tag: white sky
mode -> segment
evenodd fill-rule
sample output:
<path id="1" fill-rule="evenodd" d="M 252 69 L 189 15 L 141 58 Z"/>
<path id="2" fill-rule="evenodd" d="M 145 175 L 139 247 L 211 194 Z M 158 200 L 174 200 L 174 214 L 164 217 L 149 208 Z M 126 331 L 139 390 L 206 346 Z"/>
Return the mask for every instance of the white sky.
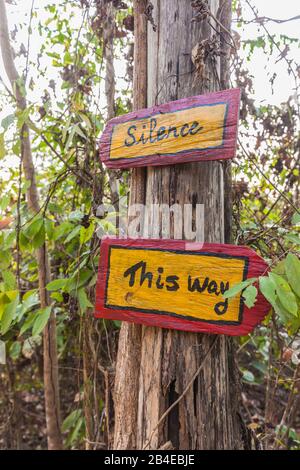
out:
<path id="1" fill-rule="evenodd" d="M 276 65 L 277 53 L 272 57 L 267 56 L 261 51 L 256 51 L 251 61 L 246 64 L 250 74 L 254 76 L 255 99 L 260 102 L 279 104 L 293 94 L 293 79 L 288 74 L 286 65 L 282 60 Z M 252 4 L 258 8 L 260 16 L 266 16 L 274 18 L 288 18 L 300 14 L 300 0 L 292 0 L 252 0 Z M 29 22 L 32 0 L 10 0 L 15 4 L 7 4 L 9 25 L 12 31 L 14 24 Z M 51 59 L 46 57 L 41 59 L 43 65 L 47 65 L 47 76 L 44 82 L 41 78 L 33 91 L 29 95 L 29 101 L 38 101 L 43 89 L 47 87 L 49 79 L 58 79 L 58 69 L 51 65 Z M 282 34 L 299 38 L 300 20 L 280 24 L 270 23 L 267 26 L 271 34 Z M 254 39 L 263 34 L 255 24 L 246 25 L 242 31 L 233 23 L 233 29 L 237 30 L 242 39 Z M 30 45 L 30 57 L 34 62 L 43 40 L 39 35 L 37 28 L 34 26 Z M 49 0 L 35 0 L 34 8 L 37 13 L 38 19 L 48 18 L 49 13 L 44 11 L 44 6 L 49 4 Z M 19 45 L 23 42 L 27 48 L 27 26 L 20 29 L 17 36 Z M 0 100 L 0 120 L 12 111 Z M 295 46 L 291 46 L 291 52 L 290 56 L 300 63 L 300 49 Z M 270 86 L 268 73 L 278 73 L 273 94 Z M 253 19 L 253 14 L 242 0 L 243 11 L 246 19 Z M 70 24 L 74 30 L 80 25 L 81 17 L 76 17 L 70 20 Z M 0 56 L 0 76 L 8 84 L 3 66 Z M 21 73 L 24 66 L 24 57 L 16 61 Z M 122 76 L 123 70 L 117 66 L 117 75 Z M 59 4 L 61 0 L 52 0 L 53 4 Z M 36 19 L 32 25 L 36 25 Z"/>
<path id="2" fill-rule="evenodd" d="M 283 62 L 279 62 L 276 66 L 275 60 L 267 56 L 261 51 L 257 51 L 254 56 L 252 61 L 247 65 L 251 74 L 254 75 L 255 93 L 257 101 L 266 100 L 276 104 L 287 99 L 287 97 L 292 94 L 293 80 L 289 77 Z M 300 2 L 297 0 L 285 0 L 284 3 L 280 0 L 252 0 L 252 3 L 258 8 L 260 16 L 268 16 L 274 18 L 288 18 L 300 14 Z M 31 0 L 15 0 L 16 5 L 7 5 L 10 28 L 12 30 L 15 23 L 28 21 L 31 7 Z M 272 23 L 268 23 L 268 28 L 272 34 L 283 34 L 299 38 L 300 20 L 280 24 Z M 233 24 L 233 28 L 237 30 L 243 39 L 255 39 L 260 33 L 256 24 L 244 26 L 244 32 Z M 34 28 L 30 47 L 32 59 L 39 49 L 42 39 Z M 35 0 L 35 9 L 40 19 L 49 15 L 43 11 L 45 5 L 49 3 L 49 0 Z M 268 83 L 267 70 L 278 73 L 278 79 L 276 80 L 274 94 L 273 96 Z M 25 27 L 18 33 L 18 41 L 27 45 L 27 28 Z M 244 14 L 247 15 L 245 19 L 250 19 L 254 16 L 243 0 L 242 1 Z M 292 47 L 293 55 L 300 64 L 300 50 L 295 47 Z M 80 23 L 81 18 L 75 18 L 70 22 L 75 29 Z M 1 56 L 0 58 L 0 77 L 5 78 Z M 57 69 L 50 69 L 47 74 L 54 77 L 57 73 Z M 59 4 L 61 0 L 52 0 L 53 5 L 55 3 Z"/>

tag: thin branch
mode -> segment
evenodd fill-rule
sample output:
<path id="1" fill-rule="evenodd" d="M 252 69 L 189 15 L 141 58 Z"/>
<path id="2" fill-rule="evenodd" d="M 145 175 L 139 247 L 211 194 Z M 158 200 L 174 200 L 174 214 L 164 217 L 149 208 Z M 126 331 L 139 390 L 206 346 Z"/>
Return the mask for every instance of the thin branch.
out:
<path id="1" fill-rule="evenodd" d="M 268 182 L 281 196 L 288 204 L 292 206 L 295 211 L 300 214 L 300 212 L 298 208 L 294 205 L 290 199 L 286 197 L 284 193 L 277 188 L 274 184 L 265 174 L 260 168 L 251 155 L 245 148 L 242 143 L 240 139 L 238 139 L 239 144 L 247 158 L 252 161 L 252 162 L 256 168 L 260 173 Z"/>
<path id="2" fill-rule="evenodd" d="M 64 160 L 54 147 L 47 139 L 44 135 L 41 135 L 41 138 L 52 151 L 61 162 L 65 165 L 67 169 L 73 173 L 79 178 L 86 182 L 90 187 L 91 185 L 91 184 L 89 180 L 72 168 L 67 161 Z"/>
<path id="3" fill-rule="evenodd" d="M 267 17 L 268 16 L 256 17 L 255 19 L 247 21 L 243 20 L 243 23 L 246 24 L 253 23 L 255 22 L 261 24 L 268 22 L 274 22 L 278 24 L 280 24 L 296 20 L 300 20 L 300 15 L 296 15 L 296 16 L 286 19 L 278 19 Z"/>

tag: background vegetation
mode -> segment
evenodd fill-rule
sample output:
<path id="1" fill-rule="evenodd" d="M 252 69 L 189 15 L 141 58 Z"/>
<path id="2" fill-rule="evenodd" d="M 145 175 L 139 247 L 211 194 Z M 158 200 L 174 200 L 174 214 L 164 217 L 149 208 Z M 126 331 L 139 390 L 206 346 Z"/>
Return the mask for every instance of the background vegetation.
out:
<path id="1" fill-rule="evenodd" d="M 22 108 L 16 99 L 16 92 L 2 76 L 0 104 L 3 112 L 0 133 L 0 341 L 6 345 L 7 363 L 0 366 L 0 448 L 46 448 L 47 434 L 45 421 L 42 335 L 50 316 L 56 318 L 63 442 L 65 448 L 107 448 L 113 423 L 111 398 L 119 323 L 92 319 L 99 246 L 96 229 L 112 229 L 106 219 L 97 213 L 98 206 L 107 202 L 116 203 L 119 197 L 128 195 L 128 172 L 109 172 L 101 165 L 98 155 L 98 140 L 107 118 L 131 111 L 132 96 L 133 38 L 132 2 L 87 0 L 49 2 L 41 10 L 33 0 L 29 19 L 20 18 L 10 25 L 12 45 L 15 51 L 14 59 L 19 75 L 16 87 L 27 101 Z M 242 87 L 242 100 L 238 153 L 233 165 L 233 243 L 249 245 L 270 263 L 271 274 L 248 285 L 240 285 L 227 293 L 231 296 L 242 290 L 246 303 L 253 306 L 259 287 L 273 308 L 262 325 L 251 335 L 239 339 L 237 354 L 243 382 L 243 416 L 260 442 L 268 448 L 300 449 L 300 340 L 299 181 L 300 144 L 299 131 L 299 91 L 300 67 L 293 58 L 293 52 L 299 45 L 299 39 L 269 32 L 274 19 L 263 17 L 248 0 L 233 1 L 234 13 L 232 60 L 232 85 Z M 287 101 L 278 105 L 259 103 L 253 99 L 253 83 L 248 68 L 257 50 L 276 59 L 293 80 L 293 88 Z M 24 171 L 24 143 L 29 127 L 31 148 L 39 200 L 39 211 L 32 211 L 27 195 L 32 183 Z M 43 304 L 38 290 L 40 266 L 37 251 L 46 246 L 52 272 L 46 286 L 50 300 Z M 251 24 L 258 28 L 255 39 L 242 39 L 240 32 Z M 270 66 L 268 87 L 273 87 L 277 79 Z"/>

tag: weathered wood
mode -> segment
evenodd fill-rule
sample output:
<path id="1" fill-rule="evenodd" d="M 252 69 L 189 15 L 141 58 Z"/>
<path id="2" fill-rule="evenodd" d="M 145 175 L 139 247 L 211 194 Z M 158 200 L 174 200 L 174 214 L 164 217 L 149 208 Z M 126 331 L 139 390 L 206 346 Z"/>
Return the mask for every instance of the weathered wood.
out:
<path id="1" fill-rule="evenodd" d="M 222 38 L 221 44 L 222 52 L 220 59 L 220 88 L 223 89 L 229 88 L 230 84 L 230 71 L 228 66 L 232 47 L 234 47 L 229 32 L 231 28 L 232 15 L 231 0 L 226 0 L 221 3 L 219 11 L 219 20 L 224 27 L 220 34 Z M 232 181 L 231 160 L 228 160 L 223 163 L 224 173 L 224 207 L 225 243 L 232 243 Z"/>
<path id="2" fill-rule="evenodd" d="M 240 89 L 232 89 L 203 95 L 185 98 L 150 108 L 147 108 L 114 118 L 109 121 L 101 137 L 100 144 L 100 156 L 103 163 L 110 168 L 124 168 L 144 166 L 156 166 L 197 161 L 225 160 L 235 157 L 240 94 Z"/>
<path id="3" fill-rule="evenodd" d="M 254 308 L 247 308 L 240 293 L 229 301 L 222 296 L 226 291 L 235 285 L 247 279 L 257 278 L 267 272 L 268 266 L 263 259 L 248 247 L 220 244 L 191 244 L 181 240 L 115 239 L 102 239 L 99 272 L 96 293 L 96 317 L 134 322 L 146 325 L 187 331 L 233 335 L 247 335 L 265 316 L 271 307 L 263 296 L 259 295 Z"/>
<path id="4" fill-rule="evenodd" d="M 138 399 L 139 375 L 139 367 L 141 351 L 141 327 L 140 325 L 123 322 L 120 330 L 116 368 L 114 395 L 115 427 L 114 430 L 114 443 L 113 448 L 117 450 L 136 448 L 137 417 Z M 147 0 L 134 0 L 134 67 L 133 108 L 136 110 L 147 106 L 147 19 L 145 13 L 147 5 Z M 138 203 L 144 204 L 145 198 L 146 168 L 134 168 L 131 173 L 130 196 L 130 205 Z"/>
<path id="5" fill-rule="evenodd" d="M 219 336 L 199 375 L 184 397 L 153 434 L 159 420 L 168 407 L 179 397 L 202 362 L 214 339 L 212 335 L 198 334 L 143 326 L 141 355 L 139 359 L 127 361 L 128 368 L 122 370 L 123 378 L 134 375 L 132 382 L 127 381 L 122 390 L 126 395 L 114 396 L 119 402 L 128 399 L 129 393 L 133 393 L 133 408 L 136 395 L 135 382 L 137 368 L 139 372 L 138 409 L 136 426 L 131 419 L 131 432 L 127 422 L 128 418 L 124 413 L 125 424 L 122 436 L 115 442 L 115 448 L 122 448 L 120 443 L 130 443 L 140 449 L 145 447 L 156 449 L 169 440 L 175 449 L 241 449 L 246 447 L 239 411 L 238 383 L 233 344 L 230 338 Z M 220 73 L 218 60 L 205 62 L 205 76 L 195 75 L 191 57 L 191 50 L 204 39 L 208 39 L 214 34 L 207 22 L 191 23 L 193 13 L 190 0 L 173 0 L 171 6 L 168 0 L 152 0 L 154 21 L 157 25 L 157 33 L 148 24 L 148 107 L 185 97 L 218 89 L 216 72 Z M 158 203 L 172 204 L 201 203 L 205 204 L 205 241 L 224 243 L 224 178 L 223 165 L 219 162 L 202 162 L 168 167 L 148 168 L 145 195 L 147 205 Z M 119 357 L 129 348 L 133 348 L 132 343 L 124 348 L 125 338 L 123 334 L 119 348 Z M 217 15 L 219 0 L 210 0 L 209 5 L 213 14 Z M 117 371 L 123 365 L 117 362 Z M 121 326 L 123 331 L 128 331 L 128 327 Z M 153 222 L 155 215 L 150 213 Z"/>
<path id="6" fill-rule="evenodd" d="M 233 371 L 229 364 L 230 342 L 227 338 L 221 336 L 198 379 L 180 404 L 170 413 L 169 418 L 154 435 L 149 448 L 157 448 L 169 439 L 177 449 L 206 449 L 239 448 L 243 447 L 236 408 L 234 384 L 231 380 Z M 208 91 L 216 89 L 215 74 L 209 63 L 205 64 L 210 81 L 205 83 L 201 78 L 197 80 L 192 72 L 191 51 L 202 40 L 211 37 L 213 33 L 206 21 L 201 24 L 191 22 L 193 14 L 190 0 L 177 0 L 172 3 L 171 13 L 168 1 L 154 2 L 154 20 L 158 26 L 159 35 L 149 28 L 148 37 L 148 106 L 157 104 Z M 168 406 L 181 394 L 192 375 L 201 362 L 213 339 L 209 336 L 162 330 L 158 328 L 143 327 L 138 423 L 138 448 L 142 448 L 146 445 L 157 422 Z M 224 179 L 222 163 L 216 162 L 204 162 L 163 168 L 149 168 L 147 174 L 146 202 L 149 208 L 152 203 L 203 203 L 205 207 L 205 242 L 224 242 Z M 216 0 L 209 2 L 212 13 L 217 14 L 219 4 Z"/>

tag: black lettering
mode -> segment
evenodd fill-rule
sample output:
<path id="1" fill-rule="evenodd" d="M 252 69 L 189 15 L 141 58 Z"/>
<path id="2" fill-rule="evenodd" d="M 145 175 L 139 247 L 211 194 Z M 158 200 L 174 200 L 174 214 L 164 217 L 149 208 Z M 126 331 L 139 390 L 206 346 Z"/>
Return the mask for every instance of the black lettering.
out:
<path id="1" fill-rule="evenodd" d="M 179 280 L 179 277 L 175 275 L 171 275 L 166 277 L 166 282 L 169 284 L 174 284 L 172 285 L 167 285 L 166 287 L 168 291 L 177 291 L 179 289 L 179 285 L 177 281 Z"/>
<path id="2" fill-rule="evenodd" d="M 184 124 L 181 129 L 180 133 L 182 137 L 186 137 L 189 133 L 189 126 L 188 124 Z M 187 130 L 185 133 L 184 130 L 187 129 Z"/>
<path id="3" fill-rule="evenodd" d="M 218 296 L 219 295 L 218 288 L 216 281 L 212 280 L 209 284 L 207 290 L 209 294 L 214 294 Z"/>
<path id="4" fill-rule="evenodd" d="M 135 136 L 133 135 L 132 131 L 136 131 L 137 129 L 138 128 L 134 125 L 133 125 L 129 127 L 127 131 L 128 136 L 132 139 L 132 142 L 130 142 L 127 138 L 125 141 L 125 146 L 130 147 L 135 144 L 137 143 L 136 140 Z"/>
<path id="5" fill-rule="evenodd" d="M 197 121 L 194 121 L 191 126 L 189 132 L 190 135 L 195 135 L 203 129 L 203 127 L 201 127 Z"/>
<path id="6" fill-rule="evenodd" d="M 220 290 L 223 296 L 224 294 L 227 290 L 229 290 L 229 282 L 226 282 L 225 286 L 223 281 L 221 281 L 220 284 Z"/>
<path id="7" fill-rule="evenodd" d="M 159 267 L 158 270 L 159 275 L 157 281 L 156 280 L 156 285 L 157 289 L 163 289 L 164 285 L 165 284 L 161 282 L 161 277 L 162 277 L 161 275 L 163 272 L 164 271 L 162 267 Z"/>
<path id="8" fill-rule="evenodd" d="M 146 138 L 144 133 L 142 133 L 140 138 L 138 142 L 136 143 L 140 143 L 145 144 L 147 143 L 149 139 L 147 137 Z"/>
<path id="9" fill-rule="evenodd" d="M 177 130 L 176 126 L 170 126 L 168 130 L 168 132 L 167 136 L 170 137 L 170 135 L 173 131 L 173 135 L 176 139 L 177 138 L 180 136 L 177 134 Z"/>
<path id="10" fill-rule="evenodd" d="M 146 279 L 148 280 L 148 288 L 151 288 L 152 285 L 153 275 L 151 272 L 146 272 L 146 264 L 144 261 L 142 268 L 142 270 L 140 278 L 140 285 L 141 287 Z"/>
<path id="11" fill-rule="evenodd" d="M 159 128 L 157 134 L 157 140 L 160 141 L 169 136 L 166 133 L 166 127 L 163 126 Z"/>
<path id="12" fill-rule="evenodd" d="M 145 268 L 145 264 L 147 264 L 143 261 L 140 261 L 140 262 L 134 265 L 129 268 L 124 272 L 124 276 L 125 278 L 130 275 L 129 284 L 130 288 L 131 287 L 134 285 L 135 281 L 135 275 L 138 270 L 143 267 Z"/>
<path id="13" fill-rule="evenodd" d="M 208 285 L 209 279 L 210 278 L 206 277 L 202 285 L 202 287 L 200 283 L 199 278 L 197 278 L 193 281 L 191 276 L 189 274 L 188 279 L 188 289 L 190 292 L 194 292 L 196 289 L 196 291 L 201 293 L 206 289 Z"/>
<path id="14" fill-rule="evenodd" d="M 153 132 L 155 129 L 157 125 L 157 120 L 155 118 L 151 118 L 150 121 L 150 143 L 154 143 L 156 142 L 156 138 L 154 137 L 153 139 Z"/>
<path id="15" fill-rule="evenodd" d="M 227 312 L 228 306 L 228 300 L 227 298 L 224 302 L 220 302 L 215 305 L 214 310 L 217 315 L 223 315 Z"/>

